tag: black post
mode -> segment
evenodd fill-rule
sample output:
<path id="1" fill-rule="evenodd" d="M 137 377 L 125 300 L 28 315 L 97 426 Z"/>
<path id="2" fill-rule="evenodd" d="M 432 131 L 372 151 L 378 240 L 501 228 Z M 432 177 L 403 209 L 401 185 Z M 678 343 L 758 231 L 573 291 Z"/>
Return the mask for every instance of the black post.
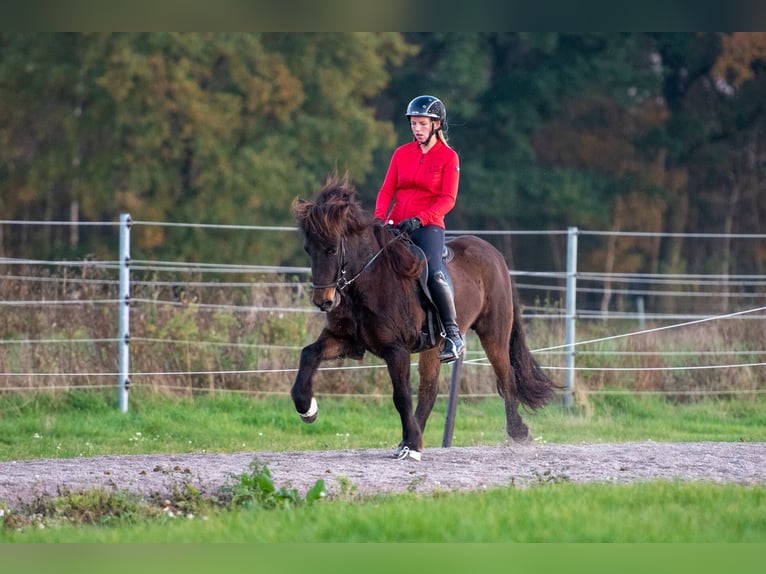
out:
<path id="1" fill-rule="evenodd" d="M 460 372 L 463 360 L 464 352 L 453 365 L 448 403 L 448 407 L 446 416 L 442 447 L 446 448 L 451 446 L 453 434 L 454 426 L 460 383 Z"/>

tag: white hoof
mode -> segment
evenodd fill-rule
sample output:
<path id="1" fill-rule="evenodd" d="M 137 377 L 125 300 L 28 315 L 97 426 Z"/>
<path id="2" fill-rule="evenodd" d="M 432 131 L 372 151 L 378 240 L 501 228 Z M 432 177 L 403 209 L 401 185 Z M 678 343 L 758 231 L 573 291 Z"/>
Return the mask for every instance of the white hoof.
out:
<path id="1" fill-rule="evenodd" d="M 309 409 L 306 413 L 299 413 L 300 417 L 305 421 L 311 421 L 315 420 L 318 412 L 318 405 L 316 399 L 312 397 Z"/>
<path id="2" fill-rule="evenodd" d="M 422 454 L 418 451 L 412 450 L 407 446 L 403 446 L 395 451 L 395 457 L 397 460 L 401 460 L 409 458 L 420 462 Z"/>

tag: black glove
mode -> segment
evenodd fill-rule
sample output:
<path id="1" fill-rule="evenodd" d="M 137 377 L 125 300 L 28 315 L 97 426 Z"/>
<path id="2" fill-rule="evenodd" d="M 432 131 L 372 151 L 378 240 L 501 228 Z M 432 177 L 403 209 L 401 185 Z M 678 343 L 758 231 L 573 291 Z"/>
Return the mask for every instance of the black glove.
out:
<path id="1" fill-rule="evenodd" d="M 400 222 L 397 227 L 401 232 L 406 233 L 410 233 L 415 230 L 420 228 L 423 225 L 418 217 L 412 217 L 407 219 Z"/>

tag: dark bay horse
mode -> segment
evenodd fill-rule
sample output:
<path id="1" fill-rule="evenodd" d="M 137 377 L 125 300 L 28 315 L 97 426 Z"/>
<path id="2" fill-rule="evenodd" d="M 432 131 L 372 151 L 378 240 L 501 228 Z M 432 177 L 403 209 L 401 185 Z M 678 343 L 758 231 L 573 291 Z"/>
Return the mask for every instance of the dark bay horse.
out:
<path id="1" fill-rule="evenodd" d="M 291 393 L 295 408 L 306 423 L 317 419 L 317 404 L 313 394 L 313 378 L 321 362 L 341 358 L 361 359 L 367 350 L 385 361 L 393 386 L 393 402 L 401 418 L 402 440 L 395 452 L 397 458 L 410 457 L 419 460 L 423 445 L 422 434 L 437 397 L 440 365 L 438 345 L 420 352 L 418 367 L 420 380 L 414 414 L 410 380 L 411 352 L 417 352 L 426 315 L 418 294 L 418 278 L 424 264 L 409 248 L 406 236 L 401 237 L 394 228 L 373 224 L 371 215 L 361 207 L 355 196 L 356 191 L 349 179 L 331 176 L 315 201 L 296 199 L 291 206 L 312 265 L 312 302 L 326 314 L 326 324 L 316 341 L 302 348 L 298 372 Z M 458 320 L 461 332 L 474 329 L 495 372 L 497 389 L 505 404 L 507 434 L 515 441 L 528 442 L 532 435 L 518 412 L 520 402 L 533 410 L 543 406 L 552 398 L 557 387 L 541 370 L 529 351 L 522 326 L 519 305 L 503 255 L 486 241 L 474 236 L 461 236 L 448 242 L 455 255 L 448 265 L 454 288 Z"/>

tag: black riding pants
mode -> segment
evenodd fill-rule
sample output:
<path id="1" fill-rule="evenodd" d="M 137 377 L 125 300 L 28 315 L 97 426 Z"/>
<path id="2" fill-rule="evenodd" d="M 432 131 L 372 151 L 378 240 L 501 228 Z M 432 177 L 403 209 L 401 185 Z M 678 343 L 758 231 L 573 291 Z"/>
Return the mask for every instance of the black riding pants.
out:
<path id="1" fill-rule="evenodd" d="M 442 255 L 445 241 L 445 229 L 434 225 L 427 225 L 411 232 L 410 236 L 413 242 L 424 251 L 428 264 L 428 281 L 430 285 L 435 274 L 440 271 L 448 278 L 449 275 L 443 263 Z"/>

